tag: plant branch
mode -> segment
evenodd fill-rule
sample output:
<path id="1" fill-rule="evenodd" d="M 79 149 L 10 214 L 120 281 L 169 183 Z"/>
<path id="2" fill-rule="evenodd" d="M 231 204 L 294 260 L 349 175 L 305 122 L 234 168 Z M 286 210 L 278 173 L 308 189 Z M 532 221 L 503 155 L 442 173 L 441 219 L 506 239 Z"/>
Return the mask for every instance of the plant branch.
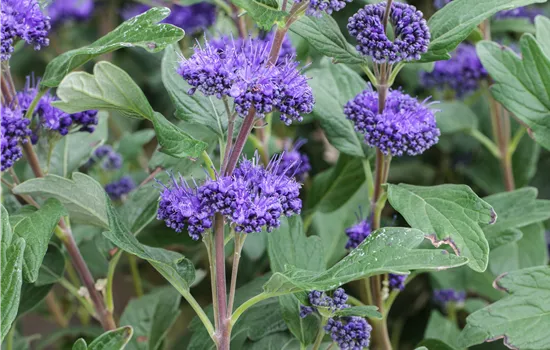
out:
<path id="1" fill-rule="evenodd" d="M 230 332 L 229 318 L 227 316 L 227 301 L 225 264 L 224 241 L 224 218 L 220 213 L 216 213 L 214 219 L 215 260 L 216 295 L 218 310 L 218 318 L 217 323 L 216 336 L 218 339 L 218 349 L 223 350 L 229 350 Z"/>
<path id="2" fill-rule="evenodd" d="M 251 298 L 242 304 L 236 309 L 231 318 L 231 325 L 233 326 L 238 320 L 243 313 L 248 309 L 258 303 L 262 301 L 270 298 L 274 296 L 269 294 L 263 293 L 261 293 Z"/>
<path id="3" fill-rule="evenodd" d="M 319 350 L 323 340 L 325 333 L 324 328 L 328 320 L 329 319 L 323 316 L 322 315 L 321 320 L 319 326 L 318 332 L 311 350 Z"/>
<path id="4" fill-rule="evenodd" d="M 234 245 L 235 245 L 233 257 L 232 272 L 230 286 L 229 299 L 228 304 L 227 317 L 230 318 L 232 313 L 235 295 L 237 278 L 239 264 L 241 256 L 242 249 L 244 245 L 245 240 L 247 236 L 246 234 L 235 232 L 235 241 Z"/>

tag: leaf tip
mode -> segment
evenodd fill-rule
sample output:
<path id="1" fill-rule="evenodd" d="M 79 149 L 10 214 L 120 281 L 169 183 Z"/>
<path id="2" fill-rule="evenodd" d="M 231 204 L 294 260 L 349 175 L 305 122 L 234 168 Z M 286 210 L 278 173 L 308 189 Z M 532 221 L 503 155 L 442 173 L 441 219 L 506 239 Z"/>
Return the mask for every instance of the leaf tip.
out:
<path id="1" fill-rule="evenodd" d="M 508 272 L 505 272 L 496 277 L 492 284 L 493 288 L 494 288 L 498 290 L 503 291 L 508 293 L 509 292 L 508 289 L 499 284 L 502 278 L 506 277 L 508 274 Z"/>
<path id="2" fill-rule="evenodd" d="M 490 216 L 491 218 L 488 224 L 490 225 L 495 223 L 497 221 L 497 217 L 498 217 L 496 212 L 493 207 L 492 209 L 491 207 L 491 211 Z"/>
<path id="3" fill-rule="evenodd" d="M 459 249 L 453 240 L 449 237 L 439 240 L 436 235 L 435 233 L 433 234 L 425 235 L 425 239 L 426 238 L 431 241 L 432 245 L 437 248 L 441 246 L 442 244 L 446 244 L 450 246 L 453 250 L 457 256 L 460 256 L 460 251 Z"/>

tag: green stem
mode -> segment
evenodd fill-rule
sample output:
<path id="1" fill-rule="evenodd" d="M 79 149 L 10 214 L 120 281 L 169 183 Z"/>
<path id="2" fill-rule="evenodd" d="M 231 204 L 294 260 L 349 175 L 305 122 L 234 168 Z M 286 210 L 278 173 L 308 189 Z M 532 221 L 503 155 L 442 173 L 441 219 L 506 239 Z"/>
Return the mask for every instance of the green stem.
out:
<path id="1" fill-rule="evenodd" d="M 497 159 L 501 159 L 501 156 L 500 151 L 497 145 L 490 139 L 482 133 L 477 129 L 470 129 L 468 133 L 477 140 Z"/>
<path id="2" fill-rule="evenodd" d="M 307 232 L 313 221 L 315 213 L 313 210 L 312 212 L 306 215 L 303 222 L 304 232 Z"/>
<path id="3" fill-rule="evenodd" d="M 374 74 L 371 70 L 369 66 L 366 64 L 362 64 L 361 67 L 367 76 L 370 82 L 374 85 L 376 85 L 376 78 Z"/>
<path id="4" fill-rule="evenodd" d="M 132 255 L 133 254 L 128 254 L 128 259 L 131 273 L 133 281 L 136 294 L 138 298 L 144 295 L 142 283 L 139 271 L 138 264 L 136 256 Z"/>
<path id="5" fill-rule="evenodd" d="M 525 134 L 527 130 L 524 126 L 520 126 L 519 128 L 514 135 L 510 144 L 508 148 L 507 155 L 511 158 L 515 152 L 519 144 L 519 143 Z"/>
<path id="6" fill-rule="evenodd" d="M 214 243 L 212 237 L 212 233 L 210 232 L 203 236 L 203 241 L 206 247 L 209 266 L 211 285 L 212 301 L 213 307 L 214 319 L 216 323 L 216 328 L 219 327 L 217 323 L 219 319 L 218 316 L 218 311 L 216 293 L 217 288 L 216 285 L 216 278 L 214 262 Z"/>
<path id="7" fill-rule="evenodd" d="M 31 119 L 35 109 L 37 106 L 40 100 L 44 95 L 47 91 L 48 90 L 39 89 L 36 95 L 29 106 L 25 114 L 25 118 L 30 120 Z"/>
<path id="8" fill-rule="evenodd" d="M 239 318 L 247 309 L 260 302 L 269 298 L 273 297 L 274 296 L 269 294 L 263 293 L 261 293 L 253 297 L 242 304 L 236 309 L 231 318 L 231 326 L 232 326 L 236 323 Z"/>
<path id="9" fill-rule="evenodd" d="M 13 350 L 14 337 L 15 333 L 15 322 L 14 322 L 11 327 L 7 335 L 6 336 L 6 341 L 5 339 L 6 345 L 6 349 L 9 350 Z"/>
<path id="10" fill-rule="evenodd" d="M 215 343 L 217 343 L 217 340 L 215 336 L 215 331 L 213 326 L 210 320 L 202 308 L 195 299 L 190 293 L 189 290 L 185 289 L 177 288 L 178 290 L 190 305 L 196 313 L 199 318 L 202 322 L 206 329 L 208 333 Z"/>
<path id="11" fill-rule="evenodd" d="M 322 341 L 325 335 L 324 327 L 326 324 L 329 318 L 323 317 L 322 316 L 319 328 L 315 341 L 313 345 L 312 350 L 319 350 L 322 343 Z"/>
<path id="12" fill-rule="evenodd" d="M 264 143 L 255 135 L 251 133 L 251 134 L 248 135 L 248 140 L 251 141 L 255 149 L 257 149 L 259 153 L 263 163 L 267 165 L 269 162 L 268 156 L 266 150 Z"/>
<path id="13" fill-rule="evenodd" d="M 370 163 L 368 159 L 363 159 L 362 162 L 365 174 L 366 181 L 367 185 L 368 193 L 370 195 L 373 193 L 374 189 L 374 180 Z"/>
<path id="14" fill-rule="evenodd" d="M 107 276 L 107 282 L 105 290 L 105 300 L 107 309 L 112 313 L 114 310 L 113 287 L 114 276 L 117 265 L 122 255 L 122 251 L 120 248 L 111 259 L 109 262 Z"/>
<path id="15" fill-rule="evenodd" d="M 77 288 L 66 279 L 62 277 L 59 281 L 60 285 L 63 287 L 80 302 L 87 312 L 91 315 L 95 315 L 95 311 L 90 301 L 82 296 L 80 294 L 78 288 Z"/>
<path id="16" fill-rule="evenodd" d="M 348 295 L 348 301 L 351 305 L 358 306 L 364 306 L 365 304 L 363 303 L 358 299 L 350 295 Z"/>
<path id="17" fill-rule="evenodd" d="M 206 151 L 204 151 L 201 153 L 201 157 L 205 163 L 205 165 L 210 177 L 215 180 L 216 176 L 215 170 L 213 162 L 210 157 Z"/>

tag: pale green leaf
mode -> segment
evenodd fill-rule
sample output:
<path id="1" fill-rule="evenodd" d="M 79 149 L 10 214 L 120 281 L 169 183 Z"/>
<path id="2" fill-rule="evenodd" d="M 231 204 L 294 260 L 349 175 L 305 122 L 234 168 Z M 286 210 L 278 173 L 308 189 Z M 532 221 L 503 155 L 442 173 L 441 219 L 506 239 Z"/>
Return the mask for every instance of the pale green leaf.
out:
<path id="1" fill-rule="evenodd" d="M 74 222 L 104 227 L 108 227 L 108 221 L 106 211 L 105 192 L 101 185 L 95 180 L 87 175 L 81 173 L 75 172 L 70 180 L 56 175 L 48 175 L 43 178 L 37 178 L 28 180 L 15 187 L 13 191 L 17 194 L 27 194 L 33 196 L 35 195 L 48 198 L 50 197 L 58 199 L 62 203 L 69 213 L 72 221 Z"/>
<path id="2" fill-rule="evenodd" d="M 452 102 L 445 102 L 434 105 L 434 109 L 438 110 L 436 117 L 437 125 L 442 134 L 449 134 L 478 128 L 478 121 L 477 117 L 471 109 L 465 104 L 459 101 L 454 101 Z"/>
<path id="3" fill-rule="evenodd" d="M 125 348 L 131 338 L 133 334 L 133 330 L 131 326 L 126 326 L 104 333 L 95 339 L 88 345 L 87 350 L 121 350 Z"/>
<path id="4" fill-rule="evenodd" d="M 542 49 L 549 58 L 550 56 L 550 19 L 546 17 L 542 16 L 537 16 L 535 19 L 536 36 L 539 42 Z"/>
<path id="5" fill-rule="evenodd" d="M 489 251 L 489 245 L 480 224 L 488 225 L 494 223 L 497 217 L 495 212 L 490 205 L 478 197 L 467 185 L 443 185 L 428 187 L 415 186 L 402 184 L 396 185 L 388 184 L 388 199 L 393 208 L 402 214 L 411 227 L 417 228 L 423 231 L 436 247 L 445 244 L 450 245 L 456 253 L 469 259 L 469 266 L 476 271 L 482 272 L 487 268 Z"/>
<path id="6" fill-rule="evenodd" d="M 284 273 L 274 273 L 270 280 L 264 285 L 264 293 L 274 296 L 313 290 L 332 290 L 348 282 L 387 272 L 405 274 L 412 270 L 438 270 L 465 265 L 469 259 L 450 254 L 443 250 L 435 249 L 414 249 L 425 239 L 425 233 L 415 229 L 392 227 L 379 229 L 373 233 L 348 255 L 335 265 L 322 273 L 300 269 L 291 266 L 286 269 Z"/>
<path id="7" fill-rule="evenodd" d="M 550 267 L 544 266 L 519 270 L 501 275 L 494 282 L 495 287 L 506 292 L 508 295 L 502 299 L 468 316 L 466 326 L 461 333 L 458 341 L 460 346 L 467 347 L 489 341 L 495 341 L 502 338 L 505 345 L 513 349 L 548 349 L 548 330 L 550 326 Z"/>
<path id="8" fill-rule="evenodd" d="M 505 19 L 501 19 L 491 22 L 491 33 L 493 34 L 500 35 L 511 32 L 516 33 L 535 33 L 535 27 L 529 18 L 509 18 Z"/>
<path id="9" fill-rule="evenodd" d="M 139 233 L 156 217 L 160 192 L 153 186 L 155 185 L 149 183 L 139 188 L 135 191 L 131 192 L 120 209 L 121 216 L 125 221 L 131 232 L 135 235 Z"/>
<path id="10" fill-rule="evenodd" d="M 277 1 L 255 0 L 233 0 L 232 3 L 246 11 L 255 22 L 259 28 L 267 31 L 271 29 L 275 23 L 282 20 L 286 14 L 286 13 L 280 10 L 278 6 L 274 6 Z"/>
<path id="11" fill-rule="evenodd" d="M 25 240 L 12 234 L 8 218 L 8 213 L 2 205 L 1 210 L 1 219 L 0 248 L 1 252 L 0 285 L 0 342 L 3 341 L 10 329 L 17 315 L 21 292 L 21 287 L 23 282 L 22 269 L 25 246 Z"/>
<path id="12" fill-rule="evenodd" d="M 160 151 L 171 156 L 178 158 L 190 157 L 197 158 L 207 148 L 207 144 L 201 141 L 196 140 L 166 119 L 162 114 L 155 112 L 152 120 L 159 143 L 161 147 Z"/>
<path id="13" fill-rule="evenodd" d="M 382 314 L 378 311 L 378 307 L 371 305 L 364 305 L 362 306 L 355 306 L 342 309 L 335 312 L 335 315 L 343 317 L 346 316 L 354 316 L 365 317 L 373 319 L 382 319 Z"/>
<path id="14" fill-rule="evenodd" d="M 52 60 L 48 65 L 41 81 L 41 86 L 46 87 L 56 87 L 68 73 L 97 56 L 122 48 L 135 47 L 140 47 L 145 49 L 150 52 L 158 52 L 164 49 L 169 44 L 179 41 L 184 35 L 184 30 L 169 24 L 157 24 L 170 14 L 170 10 L 166 8 L 153 8 L 148 11 L 124 22 L 112 31 L 88 46 L 66 52 Z"/>
<path id="15" fill-rule="evenodd" d="M 139 130 L 132 133 L 127 132 L 122 136 L 118 145 L 116 151 L 122 155 L 124 159 L 130 160 L 135 159 L 143 152 L 143 146 L 150 142 L 154 138 L 155 134 L 154 129 L 142 129 L 144 130 Z"/>

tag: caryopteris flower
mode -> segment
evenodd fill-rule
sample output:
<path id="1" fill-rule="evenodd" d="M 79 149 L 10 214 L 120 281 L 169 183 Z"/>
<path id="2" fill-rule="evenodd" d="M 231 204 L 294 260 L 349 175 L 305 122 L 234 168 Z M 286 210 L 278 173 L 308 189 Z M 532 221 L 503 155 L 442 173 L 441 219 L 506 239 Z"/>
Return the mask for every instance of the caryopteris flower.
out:
<path id="1" fill-rule="evenodd" d="M 205 43 L 204 47 L 196 47 L 195 52 L 190 58 L 182 60 L 178 72 L 192 87 L 189 91 L 191 95 L 197 90 L 208 96 L 214 96 L 221 98 L 225 96 L 234 98 L 236 111 L 242 116 L 246 115 L 253 106 L 257 116 L 261 117 L 277 109 L 281 112 L 281 120 L 287 124 L 291 124 L 293 120 L 302 121 L 301 113 L 311 113 L 314 102 L 314 97 L 306 79 L 298 68 L 298 64 L 289 58 L 279 58 L 275 65 L 267 64 L 271 43 L 263 40 L 250 38 L 245 40 L 223 37 Z"/>
<path id="2" fill-rule="evenodd" d="M 136 186 L 133 180 L 130 176 L 124 176 L 118 180 L 108 184 L 105 186 L 105 190 L 110 197 L 110 198 L 114 200 L 118 200 L 132 191 Z"/>
<path id="3" fill-rule="evenodd" d="M 302 146 L 307 142 L 305 139 L 300 139 L 292 146 L 288 144 L 285 147 L 284 151 L 281 156 L 281 163 L 278 169 L 279 172 L 286 171 L 286 176 L 291 176 L 297 179 L 298 181 L 303 182 L 307 174 L 311 170 L 311 166 L 307 155 L 299 151 Z"/>
<path id="4" fill-rule="evenodd" d="M 101 145 L 95 149 L 93 156 L 88 162 L 88 166 L 92 166 L 96 163 L 100 163 L 101 168 L 105 170 L 116 170 L 121 168 L 123 160 L 122 155 L 114 151 L 111 146 L 107 145 Z"/>
<path id="5" fill-rule="evenodd" d="M 427 52 L 430 39 L 430 32 L 422 13 L 416 10 L 415 6 L 395 2 L 392 4 L 389 21 L 393 27 L 395 38 L 392 42 L 388 37 L 382 24 L 386 5 L 385 2 L 366 6 L 349 19 L 347 27 L 351 35 L 357 39 L 357 50 L 364 55 L 371 57 L 374 62 L 379 63 L 383 63 L 387 62 L 391 64 L 402 61 L 410 61 L 420 59 L 421 54 Z"/>
<path id="6" fill-rule="evenodd" d="M 466 293 L 463 291 L 458 291 L 454 289 L 448 288 L 450 289 L 440 289 L 434 290 L 433 295 L 434 301 L 438 304 L 445 306 L 449 303 L 455 303 L 459 304 L 464 302 L 466 298 Z"/>
<path id="7" fill-rule="evenodd" d="M 432 72 L 425 72 L 421 73 L 421 78 L 423 85 L 427 88 L 437 88 L 442 90 L 447 87 L 455 90 L 459 97 L 464 96 L 474 91 L 479 87 L 480 81 L 486 78 L 488 74 L 478 57 L 474 45 L 464 44 L 459 45 L 450 60 L 436 62 Z"/>
<path id="8" fill-rule="evenodd" d="M 403 275 L 390 273 L 389 275 L 388 273 L 388 283 L 390 290 L 400 290 L 400 291 L 404 290 L 405 286 L 405 281 L 407 277 L 407 275 Z"/>
<path id="9" fill-rule="evenodd" d="M 327 333 L 329 333 L 333 341 L 336 342 L 340 349 L 345 350 L 360 350 L 368 347 L 370 343 L 370 335 L 373 327 L 363 318 L 354 316 L 350 317 L 341 317 L 329 318 L 327 324 L 324 328 Z"/>
<path id="10" fill-rule="evenodd" d="M 94 10 L 94 0 L 54 0 L 47 8 L 47 13 L 53 26 L 55 26 L 71 20 L 80 21 L 84 21 L 91 17 Z"/>
<path id="11" fill-rule="evenodd" d="M 4 106 L 0 106 L 1 124 L 1 171 L 4 171 L 13 166 L 16 161 L 22 157 L 22 153 L 20 143 L 27 143 L 27 136 L 30 136 L 31 132 L 29 128 L 30 120 L 24 118 L 20 109 L 18 108 L 11 109 Z"/>
<path id="12" fill-rule="evenodd" d="M 348 237 L 348 241 L 346 244 L 346 249 L 353 249 L 357 247 L 361 243 L 371 234 L 371 226 L 369 221 L 366 219 L 358 222 L 357 224 L 346 229 L 345 232 Z"/>
<path id="13" fill-rule="evenodd" d="M 422 153 L 438 142 L 441 131 L 437 128 L 433 110 L 425 102 L 421 102 L 398 90 L 390 90 L 383 113 L 378 113 L 378 94 L 369 87 L 346 104 L 344 111 L 346 115 L 354 124 L 356 130 L 364 134 L 366 143 L 370 146 L 379 148 L 386 155 L 398 156 L 407 155 L 414 156 Z"/>
<path id="14" fill-rule="evenodd" d="M 332 293 L 332 297 L 329 296 L 324 292 L 316 290 L 309 292 L 308 297 L 309 302 L 310 306 L 301 305 L 300 310 L 300 317 L 304 318 L 310 314 L 318 311 L 318 308 L 322 308 L 327 310 L 333 313 L 339 310 L 350 307 L 351 306 L 347 304 L 348 296 L 343 288 L 338 288 Z"/>
<path id="15" fill-rule="evenodd" d="M 17 38 L 24 40 L 28 44 L 33 45 L 36 51 L 49 44 L 48 33 L 51 27 L 49 17 L 44 15 L 37 0 L 1 0 L 1 32 L 0 36 L 1 46 L 1 51 L 0 56 L 1 60 L 9 60 L 13 51 L 13 47 Z"/>
<path id="16" fill-rule="evenodd" d="M 311 16 L 320 17 L 322 14 L 324 12 L 330 15 L 335 12 L 342 10 L 346 5 L 346 3 L 349 3 L 353 0 L 309 0 L 308 7 L 306 14 Z M 294 1 L 298 4 L 304 0 Z"/>

